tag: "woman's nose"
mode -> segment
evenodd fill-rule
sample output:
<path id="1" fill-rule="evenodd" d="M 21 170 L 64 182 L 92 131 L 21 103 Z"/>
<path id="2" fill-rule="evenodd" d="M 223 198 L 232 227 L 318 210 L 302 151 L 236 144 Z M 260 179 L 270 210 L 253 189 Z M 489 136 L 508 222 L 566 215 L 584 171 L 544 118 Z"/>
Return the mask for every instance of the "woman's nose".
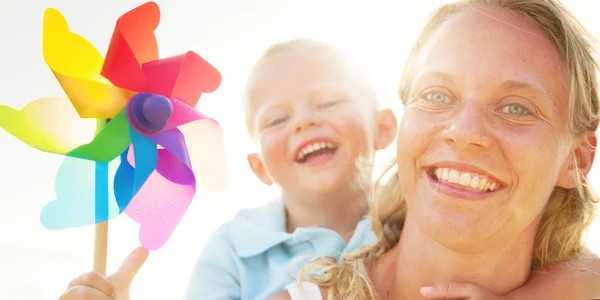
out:
<path id="1" fill-rule="evenodd" d="M 491 142 L 491 138 L 485 122 L 485 110 L 474 105 L 467 105 L 459 112 L 453 116 L 453 118 L 443 132 L 444 137 L 447 142 L 461 148 L 475 147 L 480 148 L 488 147 Z"/>

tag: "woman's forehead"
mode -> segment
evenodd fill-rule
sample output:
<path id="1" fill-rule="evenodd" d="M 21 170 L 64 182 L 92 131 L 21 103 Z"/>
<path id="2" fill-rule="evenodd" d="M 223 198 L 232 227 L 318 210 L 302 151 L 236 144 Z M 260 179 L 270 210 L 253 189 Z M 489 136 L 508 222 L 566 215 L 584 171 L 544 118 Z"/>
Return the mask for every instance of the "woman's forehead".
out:
<path id="1" fill-rule="evenodd" d="M 428 73 L 443 73 L 458 79 L 478 80 L 486 83 L 511 81 L 520 82 L 528 82 L 535 86 L 547 89 L 547 93 L 555 93 L 566 88 L 566 68 L 556 47 L 535 24 L 523 16 L 507 11 L 496 9 L 470 9 L 450 17 L 439 26 L 425 42 L 417 57 L 413 72 L 415 81 L 421 75 Z"/>

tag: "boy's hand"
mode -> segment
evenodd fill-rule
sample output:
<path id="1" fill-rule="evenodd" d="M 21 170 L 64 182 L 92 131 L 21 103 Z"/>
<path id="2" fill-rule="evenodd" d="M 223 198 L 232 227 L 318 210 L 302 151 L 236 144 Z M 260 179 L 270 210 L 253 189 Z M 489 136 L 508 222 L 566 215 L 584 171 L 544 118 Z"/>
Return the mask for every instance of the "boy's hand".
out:
<path id="1" fill-rule="evenodd" d="M 421 293 L 426 299 L 437 300 L 445 299 L 446 300 L 505 300 L 512 299 L 508 297 L 498 296 L 475 284 L 451 282 L 451 283 L 438 284 L 431 287 L 425 287 L 421 289 Z"/>
<path id="2" fill-rule="evenodd" d="M 130 253 L 115 273 L 107 277 L 96 272 L 85 273 L 70 282 L 66 291 L 60 296 L 58 300 L 129 300 L 129 289 L 133 279 L 145 261 L 149 254 L 148 250 L 142 248 L 138 248 Z"/>

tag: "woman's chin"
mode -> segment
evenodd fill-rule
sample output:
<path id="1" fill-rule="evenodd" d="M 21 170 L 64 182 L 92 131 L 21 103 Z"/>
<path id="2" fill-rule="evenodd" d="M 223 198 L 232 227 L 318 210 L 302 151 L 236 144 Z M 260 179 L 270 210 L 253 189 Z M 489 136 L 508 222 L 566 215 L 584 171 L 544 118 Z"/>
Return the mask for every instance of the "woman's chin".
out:
<path id="1" fill-rule="evenodd" d="M 448 249 L 462 253 L 473 253 L 478 251 L 479 245 L 484 246 L 494 235 L 492 232 L 494 227 L 493 220 L 481 218 L 481 216 L 469 215 L 460 212 L 448 210 L 446 207 L 429 207 L 420 214 L 414 218 L 409 218 L 416 223 L 423 236 L 427 239 L 432 240 Z M 411 226 L 404 226 L 406 228 Z"/>

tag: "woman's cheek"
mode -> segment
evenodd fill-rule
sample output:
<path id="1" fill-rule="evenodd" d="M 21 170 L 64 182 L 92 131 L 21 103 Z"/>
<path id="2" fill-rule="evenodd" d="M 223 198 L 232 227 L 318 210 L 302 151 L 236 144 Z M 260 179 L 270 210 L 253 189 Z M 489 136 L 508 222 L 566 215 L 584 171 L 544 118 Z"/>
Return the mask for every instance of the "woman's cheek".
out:
<path id="1" fill-rule="evenodd" d="M 426 113 L 417 111 L 412 111 L 410 112 L 406 112 L 403 116 L 400 124 L 398 128 L 398 140 L 402 140 L 406 142 L 414 143 L 418 140 L 425 139 L 432 139 L 432 133 L 436 127 L 439 127 L 440 122 Z"/>

